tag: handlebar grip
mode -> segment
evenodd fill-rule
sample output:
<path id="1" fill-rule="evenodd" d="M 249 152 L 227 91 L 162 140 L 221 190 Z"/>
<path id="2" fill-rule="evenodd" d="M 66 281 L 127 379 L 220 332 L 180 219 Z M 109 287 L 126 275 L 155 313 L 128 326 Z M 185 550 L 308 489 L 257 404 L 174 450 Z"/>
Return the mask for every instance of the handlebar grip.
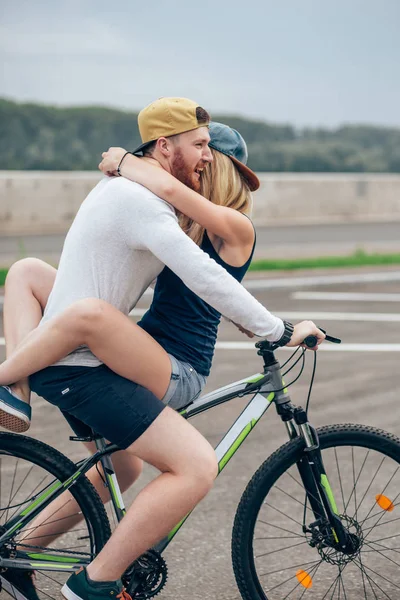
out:
<path id="1" fill-rule="evenodd" d="M 314 348 L 317 344 L 318 340 L 317 336 L 311 335 L 305 338 L 303 343 L 308 347 L 310 348 Z"/>

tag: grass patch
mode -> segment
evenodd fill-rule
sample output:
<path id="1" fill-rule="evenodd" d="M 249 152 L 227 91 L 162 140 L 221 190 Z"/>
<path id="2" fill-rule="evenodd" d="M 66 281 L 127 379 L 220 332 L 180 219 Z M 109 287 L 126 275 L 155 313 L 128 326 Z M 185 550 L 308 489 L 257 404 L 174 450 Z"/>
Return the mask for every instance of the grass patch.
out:
<path id="1" fill-rule="evenodd" d="M 368 254 L 361 250 L 359 250 L 353 254 L 348 256 L 331 256 L 311 258 L 289 259 L 279 259 L 267 260 L 265 259 L 255 260 L 251 263 L 249 271 L 263 271 L 286 270 L 308 269 L 319 268 L 332 268 L 383 265 L 400 265 L 400 254 Z M 4 285 L 8 269 L 4 268 L 0 270 L 0 287 Z"/>
<path id="2" fill-rule="evenodd" d="M 5 282 L 6 277 L 8 270 L 9 269 L 0 269 L 0 286 L 3 286 Z"/>
<path id="3" fill-rule="evenodd" d="M 383 265 L 393 265 L 400 264 L 400 254 L 368 254 L 361 250 L 359 250 L 353 254 L 346 256 L 331 256 L 311 258 L 290 259 L 256 260 L 252 262 L 249 271 L 288 270 L 322 268 L 349 267 Z"/>

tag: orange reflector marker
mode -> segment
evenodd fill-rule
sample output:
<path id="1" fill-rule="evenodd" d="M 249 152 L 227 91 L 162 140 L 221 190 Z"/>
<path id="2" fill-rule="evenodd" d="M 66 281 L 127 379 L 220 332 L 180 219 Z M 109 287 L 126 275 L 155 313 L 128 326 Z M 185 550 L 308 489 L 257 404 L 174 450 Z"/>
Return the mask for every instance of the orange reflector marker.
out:
<path id="1" fill-rule="evenodd" d="M 379 506 L 379 507 L 388 512 L 392 512 L 394 509 L 394 505 L 392 501 L 389 498 L 382 494 L 378 494 L 377 496 L 376 494 L 376 501 Z"/>
<path id="2" fill-rule="evenodd" d="M 312 583 L 312 578 L 306 571 L 302 570 L 298 570 L 296 574 L 296 576 L 300 584 L 304 586 L 306 589 L 310 589 L 312 587 L 313 581 Z"/>

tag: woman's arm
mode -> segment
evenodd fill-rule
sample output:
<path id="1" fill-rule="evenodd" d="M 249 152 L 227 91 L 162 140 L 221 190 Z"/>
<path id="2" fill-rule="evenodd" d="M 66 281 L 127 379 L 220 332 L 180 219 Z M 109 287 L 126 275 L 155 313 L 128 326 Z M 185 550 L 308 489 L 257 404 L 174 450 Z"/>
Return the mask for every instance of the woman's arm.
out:
<path id="1" fill-rule="evenodd" d="M 185 185 L 161 167 L 153 160 L 143 159 L 130 154 L 126 155 L 120 168 L 120 174 L 126 178 L 141 184 L 159 197 L 167 201 L 179 211 L 201 225 L 207 230 L 216 235 L 230 245 L 236 246 L 251 243 L 254 238 L 254 230 L 250 220 L 238 211 L 227 207 L 216 205 Z M 103 154 L 103 159 L 98 168 L 108 175 L 115 175 L 119 164 L 126 151 L 121 148 L 111 148 Z"/>

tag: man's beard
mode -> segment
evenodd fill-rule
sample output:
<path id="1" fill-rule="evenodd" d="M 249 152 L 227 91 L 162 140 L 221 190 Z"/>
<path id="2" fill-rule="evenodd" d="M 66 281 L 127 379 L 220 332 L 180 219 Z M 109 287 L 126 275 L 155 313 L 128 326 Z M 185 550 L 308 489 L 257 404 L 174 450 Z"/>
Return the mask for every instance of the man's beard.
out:
<path id="1" fill-rule="evenodd" d="M 188 187 L 192 189 L 197 192 L 199 192 L 201 187 L 200 183 L 200 179 L 197 178 L 193 170 L 188 167 L 181 151 L 179 148 L 177 148 L 175 154 L 171 167 L 171 174 Z"/>

